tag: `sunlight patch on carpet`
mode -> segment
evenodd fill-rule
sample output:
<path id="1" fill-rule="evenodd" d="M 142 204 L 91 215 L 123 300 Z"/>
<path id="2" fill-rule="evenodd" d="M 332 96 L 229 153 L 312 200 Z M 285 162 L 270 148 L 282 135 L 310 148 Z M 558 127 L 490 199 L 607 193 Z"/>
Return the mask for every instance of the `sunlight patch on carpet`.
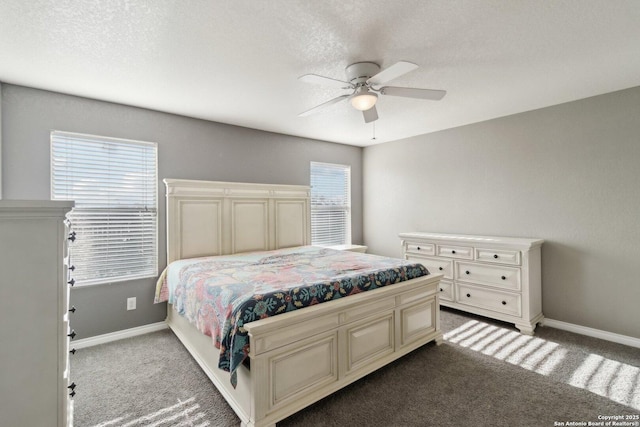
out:
<path id="1" fill-rule="evenodd" d="M 167 407 L 137 418 L 128 420 L 133 415 L 129 414 L 95 425 L 95 427 L 109 427 L 113 426 L 126 427 L 158 427 L 162 426 L 183 427 L 205 427 L 210 425 L 209 421 L 201 420 L 206 416 L 204 412 L 199 411 L 200 405 L 195 402 L 195 397 L 182 401 L 178 400 L 177 404 Z"/>
<path id="2" fill-rule="evenodd" d="M 569 351 L 558 344 L 537 337 L 520 334 L 519 332 L 475 320 L 472 320 L 451 331 L 444 334 L 444 339 L 450 342 L 543 375 L 548 375 L 561 365 Z M 591 353 L 573 373 L 567 384 L 583 389 L 636 409 L 640 409 L 640 368 L 605 358 Z"/>
<path id="3" fill-rule="evenodd" d="M 569 382 L 571 385 L 588 390 L 599 395 L 607 397 L 615 401 L 632 407 L 636 409 L 640 409 L 640 368 L 605 358 L 595 354 L 590 354 L 578 369 L 573 374 Z"/>

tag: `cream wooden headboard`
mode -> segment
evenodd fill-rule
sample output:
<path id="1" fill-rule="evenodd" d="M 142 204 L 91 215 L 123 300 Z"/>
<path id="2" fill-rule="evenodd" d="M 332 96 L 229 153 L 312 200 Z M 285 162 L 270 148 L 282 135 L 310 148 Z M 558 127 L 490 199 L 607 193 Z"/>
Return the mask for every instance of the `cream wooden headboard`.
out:
<path id="1" fill-rule="evenodd" d="M 211 255 L 224 255 L 250 251 L 267 250 L 311 244 L 310 207 L 310 190 L 308 186 L 259 184 L 169 179 L 164 179 L 167 199 L 167 263 L 180 259 Z"/>

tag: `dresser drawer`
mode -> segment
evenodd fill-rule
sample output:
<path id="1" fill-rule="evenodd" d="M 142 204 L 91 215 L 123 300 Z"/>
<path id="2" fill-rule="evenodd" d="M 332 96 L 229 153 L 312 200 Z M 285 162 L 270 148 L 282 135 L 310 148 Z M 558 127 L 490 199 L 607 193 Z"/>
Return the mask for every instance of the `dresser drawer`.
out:
<path id="1" fill-rule="evenodd" d="M 462 281 L 488 285 L 513 290 L 521 290 L 520 272 L 519 268 L 508 267 L 476 263 L 456 262 L 455 273 L 455 279 Z"/>
<path id="2" fill-rule="evenodd" d="M 464 284 L 457 284 L 456 295 L 456 299 L 458 303 L 506 314 L 521 317 L 521 295 L 517 294 L 486 289 Z"/>
<path id="3" fill-rule="evenodd" d="M 410 254 L 427 255 L 435 255 L 435 245 L 428 243 L 423 244 L 407 243 L 405 249 L 406 253 Z"/>
<path id="4" fill-rule="evenodd" d="M 442 245 L 437 245 L 436 251 L 436 255 L 448 257 L 452 258 L 465 259 L 473 259 L 473 248 L 469 247 L 462 246 Z"/>
<path id="5" fill-rule="evenodd" d="M 439 292 L 440 290 L 439 296 L 441 300 L 452 301 L 454 301 L 454 287 L 452 283 L 452 282 L 441 280 L 439 283 Z"/>
<path id="6" fill-rule="evenodd" d="M 408 255 L 406 259 L 421 263 L 428 269 L 431 274 L 443 274 L 445 279 L 453 279 L 453 261 L 441 258 L 432 258 L 412 256 Z"/>
<path id="7" fill-rule="evenodd" d="M 504 250 L 489 249 L 485 249 L 475 248 L 475 260 L 492 263 L 505 264 L 516 265 L 520 265 L 520 251 Z"/>

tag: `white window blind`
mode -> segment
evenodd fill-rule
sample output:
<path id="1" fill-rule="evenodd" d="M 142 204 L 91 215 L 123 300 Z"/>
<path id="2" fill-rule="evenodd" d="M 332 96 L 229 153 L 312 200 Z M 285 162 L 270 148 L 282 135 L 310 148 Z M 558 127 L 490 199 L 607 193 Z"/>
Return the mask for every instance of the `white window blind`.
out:
<path id="1" fill-rule="evenodd" d="M 72 133 L 53 131 L 51 135 L 51 183 L 53 200 L 75 200 L 75 208 L 67 215 L 76 239 L 69 247 L 70 262 L 75 266 L 73 277 L 77 285 L 85 285 L 127 280 L 157 275 L 157 147 L 155 143 L 124 140 Z"/>
<path id="2" fill-rule="evenodd" d="M 350 185 L 350 167 L 345 165 L 311 162 L 311 178 L 311 211 L 312 245 L 339 245 L 351 243 L 351 219 L 350 210 L 351 206 Z"/>

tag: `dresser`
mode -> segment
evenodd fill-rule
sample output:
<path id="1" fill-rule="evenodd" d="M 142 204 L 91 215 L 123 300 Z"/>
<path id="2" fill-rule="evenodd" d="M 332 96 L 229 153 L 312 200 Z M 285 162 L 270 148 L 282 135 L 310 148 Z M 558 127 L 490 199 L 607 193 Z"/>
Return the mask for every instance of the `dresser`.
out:
<path id="1" fill-rule="evenodd" d="M 445 274 L 440 283 L 440 305 L 446 306 L 514 324 L 524 334 L 532 335 L 537 323 L 543 321 L 541 287 L 541 246 L 544 240 L 520 238 L 447 234 L 423 232 L 399 233 L 402 240 L 403 254 L 404 258 L 422 263 L 430 272 Z"/>
<path id="2" fill-rule="evenodd" d="M 70 280 L 66 266 L 67 230 L 64 221 L 65 214 L 73 207 L 73 202 L 31 201 L 12 201 L 0 200 L 0 311 L 1 315 L 0 342 L 0 362 L 2 367 L 0 382 L 0 422 L 3 426 L 60 427 L 70 425 L 72 418 L 72 400 L 69 395 L 74 393 L 74 387 L 69 378 L 69 342 L 70 336 L 68 307 Z"/>

